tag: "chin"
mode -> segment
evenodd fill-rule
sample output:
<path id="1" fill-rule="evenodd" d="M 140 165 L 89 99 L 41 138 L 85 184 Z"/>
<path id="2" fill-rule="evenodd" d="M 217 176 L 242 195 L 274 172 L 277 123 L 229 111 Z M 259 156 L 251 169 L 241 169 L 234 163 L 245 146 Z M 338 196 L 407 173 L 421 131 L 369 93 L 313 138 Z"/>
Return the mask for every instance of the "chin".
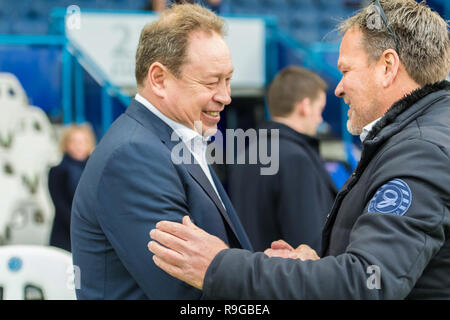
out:
<path id="1" fill-rule="evenodd" d="M 362 129 L 356 128 L 358 127 L 353 126 L 350 120 L 348 120 L 347 123 L 347 129 L 350 134 L 355 135 L 360 135 L 362 133 Z"/>

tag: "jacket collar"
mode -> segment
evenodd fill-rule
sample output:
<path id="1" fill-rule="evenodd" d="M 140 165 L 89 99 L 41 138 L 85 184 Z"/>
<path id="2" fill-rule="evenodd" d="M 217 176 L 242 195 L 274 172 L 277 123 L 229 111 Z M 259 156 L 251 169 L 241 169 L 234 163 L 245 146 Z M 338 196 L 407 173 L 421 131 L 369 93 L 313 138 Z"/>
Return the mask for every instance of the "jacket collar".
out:
<path id="1" fill-rule="evenodd" d="M 434 101 L 441 98 L 444 93 L 450 89 L 450 82 L 444 80 L 434 84 L 430 84 L 415 90 L 401 99 L 394 103 L 389 110 L 385 114 L 374 126 L 366 138 L 363 143 L 363 150 L 360 161 L 355 171 L 356 175 L 363 170 L 366 162 L 370 160 L 378 148 L 387 140 L 394 135 L 399 132 L 410 123 L 432 106 Z"/>
<path id="2" fill-rule="evenodd" d="M 426 97 L 427 100 L 435 98 L 434 96 L 430 97 L 429 95 L 438 91 L 445 90 L 450 90 L 450 82 L 444 80 L 433 84 L 429 84 L 417 89 L 394 103 L 390 109 L 385 114 L 375 125 L 367 137 L 367 140 L 372 140 L 384 128 L 393 123 L 399 123 L 416 114 L 420 111 L 425 103 L 418 104 L 419 101 Z"/>
<path id="3" fill-rule="evenodd" d="M 171 137 L 173 132 L 172 128 L 150 111 L 143 105 L 134 99 L 133 99 L 127 109 L 126 114 L 130 116 L 144 127 L 149 130 L 150 130 L 161 139 L 164 144 L 171 142 Z"/>
<path id="4" fill-rule="evenodd" d="M 63 156 L 62 161 L 66 162 L 67 163 L 74 164 L 78 166 L 83 166 L 83 168 L 86 164 L 88 159 L 87 157 L 85 160 L 77 160 L 72 157 L 67 153 L 64 153 Z"/>
<path id="5" fill-rule="evenodd" d="M 302 145 L 306 144 L 313 148 L 317 152 L 319 152 L 319 140 L 314 137 L 300 133 L 288 126 L 279 122 L 273 121 L 263 121 L 258 128 L 261 129 L 279 129 L 279 136 L 293 141 Z M 270 135 L 270 130 L 267 134 Z"/>

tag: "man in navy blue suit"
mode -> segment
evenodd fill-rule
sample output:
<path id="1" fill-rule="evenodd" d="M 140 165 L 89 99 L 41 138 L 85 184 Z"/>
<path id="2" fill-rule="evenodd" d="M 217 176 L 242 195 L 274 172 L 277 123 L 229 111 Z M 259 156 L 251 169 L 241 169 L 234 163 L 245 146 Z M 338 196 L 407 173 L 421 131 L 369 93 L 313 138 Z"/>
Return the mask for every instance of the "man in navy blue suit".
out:
<path id="1" fill-rule="evenodd" d="M 220 118 L 220 113 L 230 102 L 230 81 L 233 69 L 229 50 L 223 38 L 224 21 L 212 12 L 197 5 L 186 4 L 176 6 L 164 12 L 157 21 L 148 25 L 142 30 L 136 54 L 136 78 L 138 86 L 138 93 L 124 114 L 114 122 L 88 161 L 75 195 L 72 211 L 71 235 L 74 265 L 79 266 L 80 288 L 76 291 L 78 299 L 198 299 L 203 298 L 201 291 L 170 276 L 156 267 L 146 246 L 149 239 L 148 231 L 160 220 L 180 221 L 187 214 L 196 225 L 219 238 L 230 247 L 252 250 L 251 245 L 226 193 L 217 177 L 207 164 L 205 155 L 207 136 L 215 132 Z M 182 144 L 187 147 L 189 159 L 193 160 L 176 164 L 177 153 L 171 151 Z"/>

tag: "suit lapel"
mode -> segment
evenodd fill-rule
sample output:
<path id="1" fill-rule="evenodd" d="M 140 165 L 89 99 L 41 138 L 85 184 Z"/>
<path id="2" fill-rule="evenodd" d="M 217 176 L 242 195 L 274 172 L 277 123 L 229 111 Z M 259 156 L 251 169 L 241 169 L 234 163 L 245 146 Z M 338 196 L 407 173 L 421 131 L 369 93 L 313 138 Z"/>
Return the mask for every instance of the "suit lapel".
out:
<path id="1" fill-rule="evenodd" d="M 236 212 L 234 209 L 232 204 L 228 196 L 219 179 L 216 175 L 214 171 L 210 167 L 210 172 L 219 194 L 226 208 L 226 212 L 228 216 L 230 226 L 235 236 L 242 248 L 253 251 L 253 248 L 244 229 Z"/>
<path id="2" fill-rule="evenodd" d="M 125 113 L 139 123 L 159 137 L 163 143 L 170 142 L 171 140 L 171 135 L 173 131 L 170 127 L 152 112 L 139 102 L 133 99 L 130 104 Z"/>
<path id="3" fill-rule="evenodd" d="M 180 164 L 187 168 L 188 172 L 201 187 L 214 203 L 225 221 L 226 222 L 236 238 L 242 244 L 240 245 L 244 247 L 240 237 L 236 231 L 235 225 L 229 215 L 234 213 L 228 212 L 224 205 L 226 206 L 227 201 L 226 195 L 220 194 L 221 182 L 216 179 L 213 170 L 210 170 L 213 180 L 218 191 L 222 199 L 223 203 L 222 202 L 205 174 L 199 164 L 194 163 L 190 164 Z M 167 144 L 170 149 L 172 142 L 166 142 L 166 146 Z"/>
<path id="4" fill-rule="evenodd" d="M 176 144 L 183 143 L 181 139 L 174 133 L 173 129 L 139 102 L 133 99 L 129 107 L 127 108 L 126 113 L 147 128 L 154 132 L 168 148 L 169 150 L 173 149 Z M 226 222 L 238 240 L 243 245 L 241 239 L 236 231 L 233 221 L 236 219 L 231 219 L 214 189 L 199 164 L 193 163 L 189 164 L 180 164 L 187 169 L 189 173 L 215 204 L 223 218 Z M 210 170 L 214 182 L 218 190 L 222 187 L 219 181 L 215 177 L 214 172 Z M 221 195 L 225 205 L 227 199 L 226 196 Z M 179 139 L 172 139 L 174 134 Z M 188 150 L 187 145 L 184 150 Z M 192 160 L 194 158 L 190 155 Z"/>
<path id="5" fill-rule="evenodd" d="M 184 164 L 190 174 L 199 184 L 215 204 L 218 209 L 228 224 L 233 228 L 230 220 L 216 192 L 201 168 L 199 164 Z"/>

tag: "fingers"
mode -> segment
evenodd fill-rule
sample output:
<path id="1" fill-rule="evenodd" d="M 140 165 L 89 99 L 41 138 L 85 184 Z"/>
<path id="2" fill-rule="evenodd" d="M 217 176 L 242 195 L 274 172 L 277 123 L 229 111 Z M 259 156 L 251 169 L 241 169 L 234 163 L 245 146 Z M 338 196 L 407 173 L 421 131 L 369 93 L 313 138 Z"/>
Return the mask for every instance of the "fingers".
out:
<path id="1" fill-rule="evenodd" d="M 168 221 L 159 221 L 156 225 L 156 229 L 173 235 L 184 240 L 188 240 L 191 230 L 188 229 L 190 229 L 187 225 L 176 222 Z M 185 221 L 184 217 L 183 219 L 183 223 Z"/>
<path id="2" fill-rule="evenodd" d="M 314 250 L 307 245 L 301 245 L 295 249 L 299 258 L 303 261 L 306 260 L 316 260 L 320 259 L 315 250 Z"/>
<path id="3" fill-rule="evenodd" d="M 190 217 L 186 215 L 186 216 L 183 217 L 182 221 L 183 225 L 190 227 L 196 227 L 194 223 L 190 220 Z"/>
<path id="4" fill-rule="evenodd" d="M 277 250 L 280 249 L 294 250 L 294 248 L 288 244 L 288 243 L 283 240 L 278 240 L 271 243 L 271 249 Z"/>
<path id="5" fill-rule="evenodd" d="M 161 259 L 165 261 L 166 263 L 171 265 L 178 266 L 182 263 L 183 259 L 183 255 L 173 250 L 166 248 L 163 246 L 154 241 L 150 241 L 148 244 L 148 248 L 156 257 L 157 255 L 157 259 Z"/>
<path id="6" fill-rule="evenodd" d="M 278 250 L 270 249 L 266 249 L 264 252 L 267 256 L 272 257 L 290 258 L 295 259 L 297 258 L 297 255 L 295 251 L 284 249 L 276 249 Z"/>
<path id="7" fill-rule="evenodd" d="M 156 266 L 160 268 L 166 272 L 170 275 L 176 278 L 180 279 L 180 276 L 182 272 L 180 268 L 172 264 L 167 262 L 163 259 L 162 258 L 157 256 L 158 255 L 154 255 L 153 258 L 153 260 Z M 150 242 L 149 244 L 149 250 L 150 248 Z"/>
<path id="8" fill-rule="evenodd" d="M 154 229 L 150 231 L 150 238 L 171 249 L 176 251 L 177 252 L 181 253 L 183 250 L 186 241 L 171 234 L 160 230 L 158 229 Z"/>

